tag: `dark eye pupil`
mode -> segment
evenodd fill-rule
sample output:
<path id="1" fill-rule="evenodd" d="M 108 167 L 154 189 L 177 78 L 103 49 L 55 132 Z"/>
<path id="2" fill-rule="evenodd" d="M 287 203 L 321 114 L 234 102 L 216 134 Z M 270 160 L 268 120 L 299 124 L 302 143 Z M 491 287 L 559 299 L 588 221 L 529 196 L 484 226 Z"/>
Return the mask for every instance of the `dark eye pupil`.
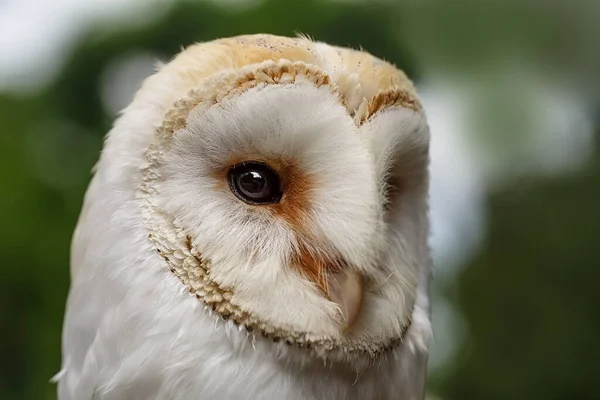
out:
<path id="1" fill-rule="evenodd" d="M 259 196 L 268 189 L 268 181 L 260 172 L 256 171 L 250 171 L 239 175 L 238 181 L 241 191 L 248 195 L 252 197 Z"/>
<path id="2" fill-rule="evenodd" d="M 231 167 L 228 173 L 228 179 L 230 188 L 233 194 L 243 201 L 250 204 L 266 204 L 279 202 L 282 196 L 281 187 L 278 174 L 269 166 L 261 162 L 247 161 L 235 165 Z"/>

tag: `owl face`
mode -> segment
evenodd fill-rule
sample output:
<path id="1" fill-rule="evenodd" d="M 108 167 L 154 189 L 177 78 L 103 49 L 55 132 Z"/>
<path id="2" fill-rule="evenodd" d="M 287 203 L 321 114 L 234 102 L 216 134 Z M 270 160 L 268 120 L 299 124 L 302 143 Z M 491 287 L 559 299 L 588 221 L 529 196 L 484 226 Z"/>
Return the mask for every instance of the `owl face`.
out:
<path id="1" fill-rule="evenodd" d="M 419 103 L 410 91 L 392 84 L 382 88 L 356 74 L 337 75 L 331 64 L 280 59 L 258 62 L 218 71 L 202 77 L 187 95 L 179 97 L 163 115 L 161 123 L 143 154 L 147 164 L 142 170 L 139 190 L 148 237 L 166 266 L 207 309 L 229 323 L 283 345 L 304 348 L 320 356 L 361 354 L 373 357 L 399 343 L 410 325 L 418 293 L 421 270 L 429 262 L 427 248 L 427 186 L 428 130 Z"/>

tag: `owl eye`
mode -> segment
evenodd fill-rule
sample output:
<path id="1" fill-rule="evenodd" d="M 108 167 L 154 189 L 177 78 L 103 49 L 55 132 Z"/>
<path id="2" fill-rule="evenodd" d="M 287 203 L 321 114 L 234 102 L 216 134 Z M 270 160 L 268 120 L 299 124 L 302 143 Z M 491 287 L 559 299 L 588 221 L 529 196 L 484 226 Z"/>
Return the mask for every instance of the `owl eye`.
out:
<path id="1" fill-rule="evenodd" d="M 278 174 L 270 167 L 266 164 L 256 161 L 246 161 L 234 165 L 229 169 L 228 176 L 228 180 L 231 191 L 241 200 L 250 204 L 265 204 L 278 203 L 282 195 L 280 180 Z"/>

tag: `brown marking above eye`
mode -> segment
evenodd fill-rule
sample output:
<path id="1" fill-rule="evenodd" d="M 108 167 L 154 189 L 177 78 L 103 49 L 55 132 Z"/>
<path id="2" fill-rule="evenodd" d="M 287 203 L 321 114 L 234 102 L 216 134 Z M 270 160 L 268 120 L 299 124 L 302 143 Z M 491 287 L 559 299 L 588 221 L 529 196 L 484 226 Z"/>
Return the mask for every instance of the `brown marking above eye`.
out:
<path id="1" fill-rule="evenodd" d="M 363 100 L 354 114 L 354 120 L 357 126 L 361 126 L 367 121 L 381 111 L 391 107 L 398 106 L 410 109 L 416 112 L 420 112 L 422 109 L 422 105 L 412 93 L 399 87 L 392 87 L 384 90 L 381 90 L 375 95 L 369 99 L 365 98 Z"/>

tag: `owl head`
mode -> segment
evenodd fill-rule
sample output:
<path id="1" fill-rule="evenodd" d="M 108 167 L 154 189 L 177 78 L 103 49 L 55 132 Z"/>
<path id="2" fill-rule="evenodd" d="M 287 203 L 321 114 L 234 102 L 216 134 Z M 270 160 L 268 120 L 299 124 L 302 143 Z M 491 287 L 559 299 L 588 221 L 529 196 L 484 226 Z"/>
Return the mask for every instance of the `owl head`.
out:
<path id="1" fill-rule="evenodd" d="M 305 38 L 289 38 L 254 34 L 190 46 L 146 81 L 109 135 L 96 178 L 112 188 L 104 194 L 107 203 L 111 192 L 128 193 L 136 211 L 123 218 L 135 226 L 138 237 L 121 240 L 139 243 L 141 248 L 150 249 L 164 280 L 175 280 L 188 300 L 201 306 L 198 311 L 216 316 L 216 323 L 228 325 L 279 348 L 288 347 L 299 354 L 344 361 L 372 360 L 405 342 L 411 330 L 426 331 L 429 327 L 427 294 L 430 266 L 427 205 L 429 132 L 422 106 L 409 79 L 395 67 L 366 53 L 315 42 Z M 76 231 L 73 253 L 74 274 L 79 274 L 78 248 Z M 127 279 L 135 280 L 145 273 L 143 267 Z M 152 290 L 164 291 L 159 280 Z"/>

